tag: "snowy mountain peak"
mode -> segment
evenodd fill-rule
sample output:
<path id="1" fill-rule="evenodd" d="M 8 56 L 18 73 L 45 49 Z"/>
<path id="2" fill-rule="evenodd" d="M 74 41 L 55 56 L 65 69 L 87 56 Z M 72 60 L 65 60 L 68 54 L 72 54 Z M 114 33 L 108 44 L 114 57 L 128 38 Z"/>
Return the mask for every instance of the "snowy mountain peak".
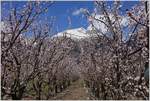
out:
<path id="1" fill-rule="evenodd" d="M 66 30 L 62 32 L 60 32 L 53 37 L 59 37 L 64 36 L 69 37 L 73 39 L 83 39 L 89 37 L 88 33 L 87 35 L 86 32 L 87 30 L 82 27 L 80 28 L 78 28 Z"/>

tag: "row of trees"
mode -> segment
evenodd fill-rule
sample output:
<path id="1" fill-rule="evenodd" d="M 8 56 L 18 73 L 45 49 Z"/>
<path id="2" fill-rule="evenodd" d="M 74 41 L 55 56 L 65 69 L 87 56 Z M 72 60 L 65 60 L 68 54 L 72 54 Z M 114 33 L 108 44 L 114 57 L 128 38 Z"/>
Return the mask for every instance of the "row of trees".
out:
<path id="1" fill-rule="evenodd" d="M 52 2 L 28 2 L 23 9 L 19 10 L 17 8 L 12 10 L 8 16 L 2 21 L 4 22 L 3 27 L 4 27 L 1 31 L 1 41 L 2 55 L 1 62 L 2 66 L 1 79 L 1 91 L 2 99 L 7 99 L 10 97 L 13 99 L 22 99 L 28 97 L 32 97 L 29 99 L 49 99 L 57 93 L 62 91 L 71 84 L 71 82 L 78 79 L 79 77 L 83 79 L 86 86 L 91 94 L 96 99 L 147 99 L 149 96 L 149 88 L 147 84 L 150 84 L 144 80 L 144 66 L 146 62 L 148 62 L 149 53 L 148 52 L 149 47 L 148 40 L 149 37 L 148 14 L 149 16 L 147 2 L 142 2 L 131 10 L 127 12 L 128 21 L 128 25 L 126 29 L 121 25 L 122 17 L 119 10 L 120 5 L 121 5 L 119 1 L 114 2 L 113 6 L 110 10 L 106 2 L 101 1 L 95 2 L 97 10 L 105 18 L 99 19 L 92 14 L 85 10 L 84 13 L 93 20 L 105 25 L 107 32 L 106 34 L 101 30 L 97 28 L 91 20 L 92 30 L 86 33 L 92 36 L 86 39 L 78 40 L 73 40 L 65 36 L 61 37 L 53 37 L 51 32 L 52 28 L 51 24 L 45 23 L 38 23 L 39 18 L 42 14 L 46 12 L 49 6 L 53 4 Z"/>
<path id="2" fill-rule="evenodd" d="M 70 83 L 78 78 L 77 74 L 74 70 L 73 60 L 69 58 L 71 50 L 73 49 L 72 41 L 66 37 L 58 38 L 51 38 L 51 28 L 50 24 L 46 23 L 38 23 L 37 21 L 41 14 L 45 13 L 49 7 L 54 3 L 50 2 L 27 2 L 23 9 L 19 10 L 16 8 L 12 10 L 8 16 L 3 20 L 2 24 L 3 28 L 1 31 L 2 57 L 1 64 L 2 62 L 1 83 L 1 94 L 2 99 L 9 99 L 9 98 L 17 100 L 30 97 L 30 99 L 48 99 L 53 96 L 57 93 L 60 92 L 70 85 Z"/>
<path id="3" fill-rule="evenodd" d="M 108 8 L 107 3 L 102 1 L 98 2 L 96 1 L 97 8 L 104 16 L 104 20 L 98 19 L 91 15 L 87 11 L 86 15 L 91 17 L 95 20 L 104 24 L 108 29 L 108 35 L 104 33 L 100 30 L 95 27 L 93 22 L 93 30 L 87 34 L 94 34 L 98 37 L 91 37 L 90 41 L 85 40 L 81 42 L 83 42 L 83 49 L 84 49 L 80 58 L 81 62 L 81 73 L 87 87 L 92 94 L 98 99 L 104 100 L 109 99 L 149 99 L 149 87 L 146 83 L 150 84 L 144 80 L 144 74 L 145 64 L 148 60 L 149 55 L 148 52 L 149 28 L 148 24 L 149 20 L 148 15 L 149 15 L 148 10 L 148 6 L 147 2 L 142 2 L 130 11 L 127 12 L 128 20 L 128 29 L 124 31 L 123 27 L 121 26 L 121 22 L 119 13 L 120 1 L 114 2 L 112 9 Z M 124 41 L 124 36 L 127 30 L 128 38 Z M 113 15 L 113 21 L 112 17 Z"/>

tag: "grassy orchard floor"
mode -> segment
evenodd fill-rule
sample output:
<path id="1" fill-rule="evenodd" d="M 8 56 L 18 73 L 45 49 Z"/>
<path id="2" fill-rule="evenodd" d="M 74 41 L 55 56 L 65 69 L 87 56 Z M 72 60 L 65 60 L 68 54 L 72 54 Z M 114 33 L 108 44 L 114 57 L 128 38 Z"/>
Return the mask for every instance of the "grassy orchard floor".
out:
<path id="1" fill-rule="evenodd" d="M 87 92 L 87 88 L 84 87 L 84 85 L 83 80 L 80 79 L 76 81 L 71 83 L 71 85 L 65 89 L 65 90 L 61 92 L 56 94 L 54 97 L 50 97 L 49 100 L 87 100 L 91 99 L 91 100 L 96 98 L 91 97 L 89 93 Z M 32 97 L 26 97 L 22 99 L 26 100 L 30 100 L 34 98 Z"/>
<path id="2" fill-rule="evenodd" d="M 83 83 L 83 81 L 82 80 L 78 80 L 74 82 L 73 82 L 69 87 L 62 92 L 57 94 L 55 97 L 49 99 L 54 100 L 88 100 L 89 99 L 89 95 L 87 91 L 86 92 L 86 88 L 84 88 Z"/>

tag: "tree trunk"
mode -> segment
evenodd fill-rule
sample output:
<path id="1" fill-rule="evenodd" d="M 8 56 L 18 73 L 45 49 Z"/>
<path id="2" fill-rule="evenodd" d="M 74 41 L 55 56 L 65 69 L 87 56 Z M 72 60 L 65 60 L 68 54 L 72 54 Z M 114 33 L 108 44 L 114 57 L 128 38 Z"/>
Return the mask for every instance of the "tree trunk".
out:
<path id="1" fill-rule="evenodd" d="M 60 82 L 59 89 L 60 87 L 60 92 L 64 91 L 63 90 L 63 87 L 61 86 L 63 86 Z"/>
<path id="2" fill-rule="evenodd" d="M 103 83 L 102 82 L 101 87 L 102 99 L 105 100 L 106 100 L 107 94 L 106 92 L 105 94 L 105 88 Z"/>
<path id="3" fill-rule="evenodd" d="M 41 90 L 42 84 L 43 83 L 39 83 L 38 86 L 38 90 L 37 95 L 38 93 L 37 98 L 37 100 L 41 100 L 41 96 L 42 88 Z"/>
<path id="4" fill-rule="evenodd" d="M 100 93 L 99 90 L 99 85 L 96 85 L 95 94 L 95 96 L 99 99 L 100 98 L 99 93 Z"/>
<path id="5" fill-rule="evenodd" d="M 68 80 L 68 86 L 70 86 L 70 80 Z"/>
<path id="6" fill-rule="evenodd" d="M 63 81 L 63 89 L 66 89 L 66 83 L 67 82 Z"/>
<path id="7" fill-rule="evenodd" d="M 27 87 L 23 86 L 21 87 L 17 90 L 16 88 L 13 92 L 13 90 L 11 91 L 12 93 L 11 94 L 12 100 L 21 100 L 23 96 L 25 88 Z"/>
<path id="8" fill-rule="evenodd" d="M 58 87 L 59 86 L 55 85 L 55 93 L 58 93 Z"/>

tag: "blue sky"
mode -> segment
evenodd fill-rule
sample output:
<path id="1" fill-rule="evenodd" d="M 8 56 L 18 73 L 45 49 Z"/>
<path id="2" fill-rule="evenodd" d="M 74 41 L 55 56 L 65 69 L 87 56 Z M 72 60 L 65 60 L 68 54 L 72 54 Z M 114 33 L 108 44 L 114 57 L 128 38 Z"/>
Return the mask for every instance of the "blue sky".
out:
<path id="1" fill-rule="evenodd" d="M 55 1 L 55 2 L 49 9 L 47 13 L 41 16 L 41 19 L 44 19 L 44 17 L 47 17 L 48 20 L 49 18 L 50 20 L 51 16 L 55 16 L 56 18 L 56 22 L 55 20 L 54 27 L 55 31 L 59 31 L 58 32 L 65 30 L 69 28 L 75 28 L 82 27 L 87 28 L 88 24 L 89 24 L 85 16 L 82 15 L 84 14 L 73 14 L 73 12 L 75 12 L 80 9 L 82 8 L 86 8 L 87 9 L 92 13 L 95 7 L 94 2 L 92 1 Z M 16 1 L 10 2 L 3 1 L 5 2 L 2 2 L 2 18 L 3 20 L 3 16 L 7 15 L 7 14 L 11 8 L 16 7 L 19 9 L 27 2 Z M 124 14 L 126 9 L 132 9 L 130 8 L 139 2 L 135 1 L 125 1 L 121 2 L 122 4 L 122 6 L 121 10 Z M 70 27 L 69 25 L 68 18 L 69 20 L 70 19 L 71 23 Z M 110 4 L 113 2 L 108 2 L 108 4 Z"/>
<path id="2" fill-rule="evenodd" d="M 85 8 L 91 11 L 92 12 L 94 7 L 93 4 L 94 3 L 90 1 L 86 2 L 81 1 L 77 2 L 73 1 L 75 2 L 71 1 L 69 2 L 65 2 L 61 1 L 63 2 L 57 2 L 53 5 L 52 6 L 49 11 L 49 13 L 48 11 L 49 15 L 56 16 L 56 22 L 55 22 L 58 27 L 58 30 L 62 31 L 63 30 L 69 27 L 72 28 L 74 28 L 81 27 L 81 26 L 86 28 L 88 24 L 88 23 L 85 16 L 82 16 L 82 14 L 77 15 L 73 15 L 73 11 L 74 12 L 81 8 Z M 69 25 L 68 18 L 69 20 L 70 19 L 71 23 L 70 27 Z"/>

